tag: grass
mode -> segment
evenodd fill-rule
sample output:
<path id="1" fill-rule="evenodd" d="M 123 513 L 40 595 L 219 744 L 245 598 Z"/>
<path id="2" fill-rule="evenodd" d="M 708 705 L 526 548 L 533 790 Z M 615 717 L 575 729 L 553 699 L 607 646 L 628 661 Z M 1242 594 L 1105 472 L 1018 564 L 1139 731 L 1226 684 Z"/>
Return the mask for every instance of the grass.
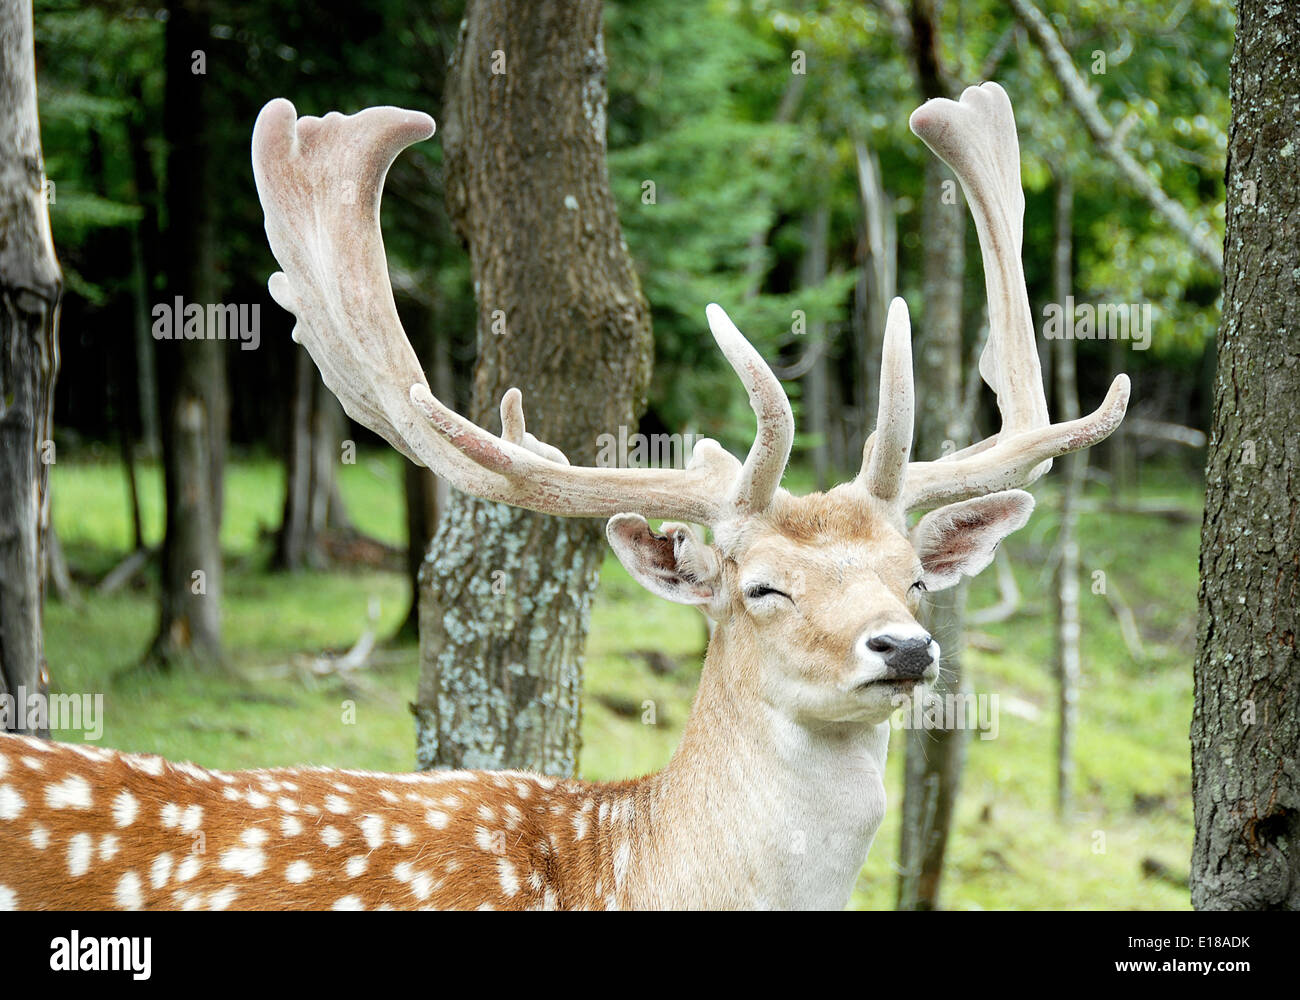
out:
<path id="1" fill-rule="evenodd" d="M 1055 532 L 1055 497 L 1048 486 L 1031 523 L 1006 544 L 1024 600 L 1017 616 L 986 628 L 964 664 L 975 691 L 999 696 L 998 738 L 971 739 L 945 876 L 942 903 L 952 909 L 1136 909 L 1188 907 L 1187 889 L 1142 875 L 1145 858 L 1185 877 L 1192 836 L 1187 730 L 1191 712 L 1198 518 L 1179 524 L 1148 516 L 1085 513 L 1082 519 L 1083 682 L 1079 696 L 1074 815 L 1061 822 L 1055 818 L 1051 584 L 1044 571 Z M 152 638 L 156 615 L 152 583 L 103 598 L 86 589 L 76 602 L 47 606 L 47 655 L 56 691 L 105 693 L 103 745 L 154 752 L 223 769 L 308 763 L 386 770 L 410 770 L 415 745 L 410 711 L 419 669 L 414 646 L 401 647 L 362 690 L 274 675 L 251 683 L 180 672 L 114 677 L 138 659 Z M 370 570 L 268 575 L 266 532 L 278 521 L 283 485 L 277 464 L 257 457 L 236 457 L 228 468 L 223 543 L 226 553 L 224 636 L 233 660 L 259 677 L 304 655 L 347 648 L 366 626 L 370 602 L 378 601 L 380 635 L 393 631 L 406 612 L 407 588 L 401 575 Z M 582 775 L 597 780 L 635 776 L 663 766 L 677 743 L 699 675 L 706 631 L 697 612 L 644 594 L 611 556 L 603 572 L 587 650 Z M 52 471 L 55 522 L 73 568 L 96 577 L 113 565 L 131 543 L 121 467 L 88 452 L 60 460 Z M 357 464 L 341 467 L 341 487 L 352 518 L 365 532 L 400 545 L 404 529 L 401 470 L 396 455 L 362 453 Z M 894 734 L 887 784 L 891 806 L 853 897 L 854 907 L 885 908 L 894 904 L 904 733 Z M 1200 505 L 1199 486 L 1183 473 L 1149 469 L 1143 495 L 1172 499 L 1193 515 Z M 1096 573 L 1133 608 L 1147 647 L 1143 658 L 1129 655 L 1107 597 L 1092 591 Z M 147 538 L 156 542 L 161 530 L 161 481 L 157 467 L 144 466 L 141 481 Z M 972 584 L 969 607 L 983 608 L 998 599 L 991 570 Z M 656 675 L 636 653 L 661 650 L 683 665 L 670 675 Z M 656 725 L 613 711 L 603 703 L 653 704 Z"/>

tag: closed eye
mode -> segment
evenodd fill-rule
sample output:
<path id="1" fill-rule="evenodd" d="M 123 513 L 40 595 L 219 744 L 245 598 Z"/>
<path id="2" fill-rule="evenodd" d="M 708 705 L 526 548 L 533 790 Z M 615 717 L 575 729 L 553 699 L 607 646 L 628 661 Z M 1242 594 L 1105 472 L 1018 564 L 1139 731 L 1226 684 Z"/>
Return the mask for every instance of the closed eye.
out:
<path id="1" fill-rule="evenodd" d="M 746 598 L 752 600 L 756 600 L 766 596 L 777 595 L 785 598 L 793 603 L 793 601 L 790 595 L 776 588 L 763 584 L 753 584 L 746 588 L 745 593 Z"/>

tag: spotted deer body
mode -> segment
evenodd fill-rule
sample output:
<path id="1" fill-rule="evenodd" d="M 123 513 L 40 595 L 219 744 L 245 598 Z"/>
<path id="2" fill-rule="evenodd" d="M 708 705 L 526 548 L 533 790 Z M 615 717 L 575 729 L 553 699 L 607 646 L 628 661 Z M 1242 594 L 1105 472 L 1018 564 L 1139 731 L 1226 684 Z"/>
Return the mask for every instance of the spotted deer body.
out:
<path id="1" fill-rule="evenodd" d="M 1121 374 L 1096 412 L 1065 424 L 1049 423 L 1020 254 L 1023 209 L 1015 119 L 1002 88 L 984 83 L 955 101 L 931 100 L 911 116 L 912 130 L 952 167 L 966 194 L 984 257 L 991 329 L 979 370 L 998 398 L 1000 433 L 933 462 L 910 460 L 914 411 L 909 318 L 902 299 L 892 302 L 884 334 L 877 422 L 856 478 L 825 493 L 796 497 L 779 487 L 795 433 L 790 404 L 775 374 L 717 305 L 706 310 L 714 338 L 748 394 L 758 431 L 743 463 L 709 440 L 698 441 L 686 469 L 574 468 L 560 452 L 526 431 L 520 392 L 502 398 L 500 436 L 479 427 L 435 399 L 396 317 L 378 223 L 380 191 L 389 165 L 404 146 L 433 134 L 432 118 L 390 107 L 300 120 L 287 100 L 268 103 L 254 128 L 253 166 L 272 250 L 284 270 L 270 278 L 271 295 L 299 318 L 294 331 L 349 414 L 465 492 L 547 514 L 608 518 L 606 537 L 629 573 L 653 594 L 701 609 L 715 624 L 694 704 L 678 749 L 663 771 L 634 781 L 594 784 L 515 772 L 441 772 L 398 775 L 302 768 L 227 773 L 93 748 L 57 746 L 19 737 L 0 738 L 0 906 L 199 908 L 676 908 L 842 907 L 848 901 L 885 809 L 884 773 L 891 714 L 938 673 L 939 646 L 916 619 L 922 598 L 988 566 L 998 541 L 1027 522 L 1034 499 L 1020 488 L 1045 473 L 1054 457 L 1101 441 L 1120 423 L 1129 384 Z M 909 512 L 929 511 L 909 528 Z"/>

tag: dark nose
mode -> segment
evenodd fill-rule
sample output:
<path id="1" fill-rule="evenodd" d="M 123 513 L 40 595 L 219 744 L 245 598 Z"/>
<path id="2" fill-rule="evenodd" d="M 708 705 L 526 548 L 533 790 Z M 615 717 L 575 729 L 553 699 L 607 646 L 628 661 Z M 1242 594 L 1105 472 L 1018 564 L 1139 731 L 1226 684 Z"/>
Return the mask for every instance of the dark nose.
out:
<path id="1" fill-rule="evenodd" d="M 902 638 L 880 633 L 868 640 L 867 647 L 882 656 L 886 666 L 886 679 L 910 680 L 922 678 L 933 662 L 930 646 L 932 641 L 930 635 Z"/>

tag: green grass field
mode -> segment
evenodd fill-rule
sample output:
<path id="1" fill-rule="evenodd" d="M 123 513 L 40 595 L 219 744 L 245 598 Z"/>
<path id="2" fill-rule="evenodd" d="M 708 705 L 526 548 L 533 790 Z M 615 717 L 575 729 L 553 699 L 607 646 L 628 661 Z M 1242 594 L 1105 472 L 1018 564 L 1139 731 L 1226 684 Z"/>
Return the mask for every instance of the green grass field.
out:
<path id="1" fill-rule="evenodd" d="M 1189 476 L 1148 470 L 1144 496 L 1172 500 L 1193 516 L 1184 522 L 1099 511 L 1082 517 L 1083 682 L 1079 693 L 1075 814 L 1062 823 L 1054 816 L 1054 686 L 1051 669 L 1052 611 L 1046 567 L 1056 528 L 1051 487 L 1037 489 L 1040 508 L 1029 525 L 1006 543 L 1023 599 L 1016 617 L 981 628 L 965 663 L 975 691 L 999 696 L 998 738 L 972 738 L 944 884 L 943 905 L 955 909 L 1186 909 L 1188 892 L 1173 882 L 1185 877 L 1193 832 L 1187 735 L 1191 711 L 1199 489 Z M 47 606 L 47 654 L 56 691 L 105 693 L 103 745 L 158 753 L 222 769 L 307 763 L 388 770 L 413 767 L 413 701 L 418 670 L 415 646 L 400 647 L 354 688 L 280 669 L 307 656 L 348 648 L 367 625 L 368 606 L 378 600 L 380 635 L 391 634 L 407 610 L 405 578 L 376 570 L 270 575 L 263 532 L 278 523 L 283 488 L 279 465 L 266 459 L 235 459 L 228 470 L 223 541 L 227 557 L 224 612 L 225 641 L 231 658 L 248 676 L 240 681 L 177 673 L 119 675 L 138 661 L 152 639 L 156 610 L 151 583 L 104 598 L 84 588 L 78 601 Z M 669 759 L 687 715 L 703 655 L 705 628 L 698 613 L 643 593 L 612 557 L 606 561 L 588 645 L 581 773 L 590 780 L 626 777 L 657 769 Z M 130 543 L 125 481 L 119 465 L 88 454 L 60 460 L 52 471 L 53 517 L 73 569 L 96 579 L 122 557 Z M 342 487 L 351 518 L 363 531 L 396 544 L 404 543 L 401 473 L 397 455 L 363 452 L 357 464 L 341 467 Z M 904 733 L 895 733 L 888 784 L 891 807 L 853 897 L 857 908 L 893 906 Z M 1146 655 L 1130 656 L 1108 598 L 1092 592 L 1098 571 L 1135 613 Z M 147 536 L 155 541 L 161 533 L 161 483 L 158 468 L 145 466 L 141 480 Z M 650 671 L 638 650 L 659 650 L 679 660 L 681 669 L 663 677 Z M 972 611 L 998 600 L 992 569 L 971 586 Z M 655 701 L 657 725 L 615 712 L 602 702 L 640 704 Z M 1164 867 L 1174 878 L 1144 877 L 1147 858 Z"/>

